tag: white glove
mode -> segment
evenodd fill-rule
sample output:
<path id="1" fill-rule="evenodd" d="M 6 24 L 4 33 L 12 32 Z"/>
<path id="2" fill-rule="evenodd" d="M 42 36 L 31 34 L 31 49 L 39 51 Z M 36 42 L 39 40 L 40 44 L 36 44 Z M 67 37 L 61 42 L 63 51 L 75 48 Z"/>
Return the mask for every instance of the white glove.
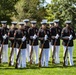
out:
<path id="1" fill-rule="evenodd" d="M 24 42 L 26 39 L 25 35 L 24 37 L 23 35 L 22 41 Z"/>
<path id="2" fill-rule="evenodd" d="M 59 37 L 58 33 L 55 37 L 55 39 L 58 39 Z"/>
<path id="3" fill-rule="evenodd" d="M 71 34 L 69 37 L 69 39 L 70 41 L 73 37 Z"/>
<path id="4" fill-rule="evenodd" d="M 3 39 L 6 39 L 7 37 L 6 33 L 3 37 Z"/>
<path id="5" fill-rule="evenodd" d="M 34 41 L 37 37 L 37 36 L 36 33 L 33 37 Z"/>
<path id="6" fill-rule="evenodd" d="M 48 37 L 49 36 L 45 35 L 44 40 L 46 41 Z"/>

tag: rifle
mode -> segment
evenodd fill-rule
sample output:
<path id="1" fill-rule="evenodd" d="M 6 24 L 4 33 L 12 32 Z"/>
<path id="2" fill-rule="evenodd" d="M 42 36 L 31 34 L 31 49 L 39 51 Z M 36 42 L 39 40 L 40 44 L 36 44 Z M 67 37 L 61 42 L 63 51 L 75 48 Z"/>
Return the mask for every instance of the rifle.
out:
<path id="1" fill-rule="evenodd" d="M 11 66 L 11 60 L 14 50 L 13 50 L 15 45 L 15 41 L 14 39 L 14 43 L 13 43 L 10 55 L 9 60 L 9 66 Z"/>
<path id="2" fill-rule="evenodd" d="M 30 58 L 30 64 L 32 64 L 32 57 L 33 51 L 34 39 L 33 40 L 31 47 Z M 34 34 L 37 34 L 35 32 L 35 28 L 34 30 Z"/>
<path id="3" fill-rule="evenodd" d="M 65 52 L 64 57 L 63 66 L 66 66 L 65 61 L 66 63 L 66 59 L 68 52 L 68 46 L 70 42 L 70 40 L 68 40 Z M 69 31 L 69 36 L 70 34 L 70 29 Z"/>
<path id="4" fill-rule="evenodd" d="M 53 51 L 52 59 L 52 63 L 55 63 L 55 56 L 56 50 L 55 46 L 56 46 L 57 39 L 55 39 Z M 56 28 L 56 35 L 58 33 Z"/>
<path id="5" fill-rule="evenodd" d="M 39 67 L 41 67 L 41 61 L 43 50 L 44 45 L 45 41 L 44 42 L 42 45 L 41 51 L 39 59 Z"/>
<path id="6" fill-rule="evenodd" d="M 52 63 L 55 63 L 55 55 L 56 51 L 55 47 L 56 45 L 57 39 L 55 39 L 53 51 L 52 59 Z"/>
<path id="7" fill-rule="evenodd" d="M 33 48 L 34 40 L 33 40 L 31 48 L 30 57 L 30 64 L 32 64 L 32 60 Z"/>
<path id="8" fill-rule="evenodd" d="M 5 40 L 4 38 L 3 40 L 0 52 L 0 64 L 2 60 L 2 57 L 3 47 Z M 4 29 L 4 33 L 5 35 L 5 31 Z"/>
<path id="9" fill-rule="evenodd" d="M 3 46 L 5 41 L 4 38 L 1 46 L 0 55 L 0 64 L 2 60 L 2 58 Z"/>
<path id="10" fill-rule="evenodd" d="M 39 59 L 39 67 L 41 67 L 41 61 L 43 50 L 43 46 L 44 48 L 45 40 L 42 45 L 41 51 Z M 46 32 L 44 32 L 45 34 L 46 36 Z"/>
<path id="11" fill-rule="evenodd" d="M 18 61 L 21 51 L 21 49 L 23 42 L 21 42 L 18 53 L 16 60 L 16 64 L 15 68 L 18 68 Z"/>
<path id="12" fill-rule="evenodd" d="M 66 57 L 68 53 L 68 46 L 70 42 L 70 40 L 68 40 L 68 41 L 65 52 L 64 57 L 63 66 L 67 66 L 65 65 L 66 59 Z"/>

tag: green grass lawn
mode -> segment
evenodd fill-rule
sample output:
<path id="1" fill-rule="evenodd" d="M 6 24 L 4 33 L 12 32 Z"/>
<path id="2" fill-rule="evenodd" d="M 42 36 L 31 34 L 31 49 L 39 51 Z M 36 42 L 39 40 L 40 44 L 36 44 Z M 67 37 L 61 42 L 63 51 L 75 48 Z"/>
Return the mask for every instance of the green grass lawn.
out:
<path id="1" fill-rule="evenodd" d="M 50 57 L 49 67 L 47 68 L 40 68 L 36 65 L 31 65 L 31 66 L 28 64 L 26 69 L 16 69 L 13 67 L 8 67 L 8 64 L 0 64 L 0 75 L 76 75 L 76 47 L 74 44 L 74 50 L 73 54 L 74 62 L 74 66 L 73 67 L 67 66 L 69 67 L 63 67 L 63 62 L 62 64 L 63 60 L 63 48 L 61 44 L 60 51 L 60 61 L 61 63 L 57 65 L 51 63 L 51 59 Z M 76 45 L 76 40 L 74 42 Z"/>

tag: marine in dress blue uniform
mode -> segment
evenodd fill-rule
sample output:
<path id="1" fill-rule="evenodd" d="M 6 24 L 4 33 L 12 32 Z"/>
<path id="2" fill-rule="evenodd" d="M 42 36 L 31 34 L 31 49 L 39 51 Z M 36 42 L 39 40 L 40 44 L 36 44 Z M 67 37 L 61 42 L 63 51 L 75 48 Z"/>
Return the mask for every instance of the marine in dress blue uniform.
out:
<path id="1" fill-rule="evenodd" d="M 46 26 L 47 24 L 47 20 L 43 19 L 41 23 L 42 25 L 40 29 L 39 30 L 38 35 L 40 42 L 40 48 L 42 48 L 42 44 L 44 43 L 42 55 L 41 62 L 41 66 L 44 67 L 48 67 L 48 62 L 49 50 L 49 38 L 52 38 L 50 37 L 50 33 L 49 28 L 48 30 Z"/>
<path id="2" fill-rule="evenodd" d="M 3 50 L 2 55 L 2 63 L 8 63 L 8 33 L 9 29 L 7 27 L 7 23 L 6 25 L 7 21 L 1 21 L 2 26 L 1 29 L 1 45 L 4 40 Z"/>
<path id="3" fill-rule="evenodd" d="M 70 41 L 68 47 L 68 53 L 66 58 L 65 60 L 65 64 L 67 67 L 68 63 L 68 58 L 67 57 L 69 57 L 69 62 L 71 67 L 72 66 L 74 65 L 73 60 L 73 48 L 74 44 L 73 40 L 75 39 L 75 34 L 74 30 L 71 26 L 71 21 L 65 21 L 66 26 L 62 29 L 62 33 L 61 34 L 63 42 L 62 42 L 64 50 L 64 53 L 62 54 L 65 54 L 66 48 L 68 41 Z"/>

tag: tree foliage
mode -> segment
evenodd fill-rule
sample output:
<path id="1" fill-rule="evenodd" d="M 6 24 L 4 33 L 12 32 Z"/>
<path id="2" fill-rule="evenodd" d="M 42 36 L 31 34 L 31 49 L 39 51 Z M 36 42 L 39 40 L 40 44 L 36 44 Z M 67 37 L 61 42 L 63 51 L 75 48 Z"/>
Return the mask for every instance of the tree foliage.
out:
<path id="1" fill-rule="evenodd" d="M 15 7 L 14 6 L 18 0 L 0 0 L 0 20 L 6 20 L 11 21 L 10 17 L 12 17 L 15 13 Z"/>
<path id="2" fill-rule="evenodd" d="M 71 20 L 72 21 L 72 25 L 75 25 L 76 21 L 76 0 L 52 0 L 50 5 L 49 3 L 47 6 L 46 12 L 47 10 L 47 14 L 51 15 L 49 19 L 49 16 L 48 15 L 46 16 L 48 20 L 55 19 L 60 19 L 60 23 L 62 27 L 63 25 L 65 20 Z M 53 19 L 52 17 L 53 15 Z M 48 13 L 48 11 L 49 11 L 49 12 Z"/>
<path id="3" fill-rule="evenodd" d="M 46 0 L 22 0 L 24 1 L 20 0 L 15 6 L 16 9 L 18 14 L 17 13 L 16 18 L 20 21 L 26 18 L 29 18 L 31 20 L 37 20 L 38 23 L 43 19 L 46 14 L 46 10 L 44 6 L 43 5 L 45 1 Z"/>
<path id="4" fill-rule="evenodd" d="M 48 21 L 53 21 L 54 19 L 58 19 L 60 20 L 60 24 L 63 28 L 64 24 L 64 21 L 67 20 L 71 20 L 72 22 L 72 26 L 75 27 L 76 27 L 76 0 L 50 0 L 50 3 L 48 4 L 47 5 L 46 0 L 0 0 L 0 20 L 6 20 L 10 23 L 11 20 L 14 20 L 21 21 L 26 18 L 29 18 L 31 20 L 37 20 L 38 24 L 39 25 L 42 19 L 46 18 Z"/>

